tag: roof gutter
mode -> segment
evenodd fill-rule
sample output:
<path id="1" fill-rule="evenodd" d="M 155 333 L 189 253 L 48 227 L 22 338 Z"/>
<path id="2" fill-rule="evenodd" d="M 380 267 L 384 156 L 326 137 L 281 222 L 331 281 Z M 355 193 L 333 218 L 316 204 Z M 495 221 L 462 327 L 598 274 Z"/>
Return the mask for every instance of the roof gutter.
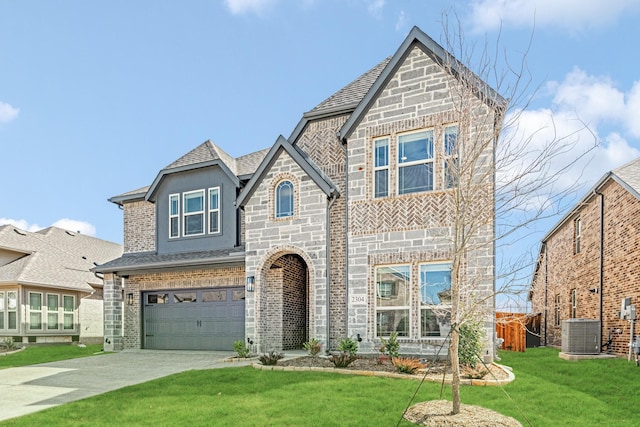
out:
<path id="1" fill-rule="evenodd" d="M 603 336 L 602 332 L 603 328 L 603 291 L 604 269 L 604 194 L 594 190 L 593 194 L 600 196 L 600 217 L 599 250 L 599 281 L 598 285 L 599 301 L 599 317 L 601 332 L 601 339 Z M 599 344 L 599 351 L 602 352 L 602 338 Z"/>
<path id="2" fill-rule="evenodd" d="M 122 266 L 115 266 L 102 269 L 98 266 L 90 270 L 93 272 L 104 273 L 124 273 L 136 271 L 171 269 L 196 266 L 211 265 L 224 264 L 241 263 L 245 263 L 245 254 L 230 257 L 204 258 L 195 261 L 191 260 L 183 262 L 162 262 L 141 264 Z"/>

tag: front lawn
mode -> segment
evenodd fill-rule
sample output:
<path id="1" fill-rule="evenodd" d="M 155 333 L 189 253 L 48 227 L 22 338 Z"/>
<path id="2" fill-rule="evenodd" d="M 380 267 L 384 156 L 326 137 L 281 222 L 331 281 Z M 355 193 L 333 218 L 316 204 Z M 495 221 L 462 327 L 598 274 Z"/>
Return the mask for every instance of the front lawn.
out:
<path id="1" fill-rule="evenodd" d="M 203 426 L 395 426 L 417 387 L 418 381 L 309 372 L 266 371 L 243 367 L 181 373 L 0 423 L 4 426 L 58 425 L 63 426 L 83 425 L 100 426 L 116 425 Z M 530 349 L 525 353 L 500 352 L 504 364 L 513 367 L 517 380 L 505 387 L 462 387 L 462 403 L 480 405 L 519 419 L 524 425 L 543 426 L 637 426 L 637 382 L 640 377 L 640 368 L 622 359 L 569 362 L 558 358 L 556 349 Z M 423 383 L 415 402 L 440 398 L 441 385 L 432 383 Z M 411 426 L 408 422 L 402 421 L 399 426 Z M 447 389 L 443 398 L 451 399 Z"/>
<path id="2" fill-rule="evenodd" d="M 91 356 L 101 351 L 102 345 L 98 344 L 95 345 L 88 345 L 85 347 L 80 347 L 76 345 L 52 345 L 30 346 L 18 352 L 6 355 L 0 355 L 0 369 L 23 366 L 69 359 Z"/>

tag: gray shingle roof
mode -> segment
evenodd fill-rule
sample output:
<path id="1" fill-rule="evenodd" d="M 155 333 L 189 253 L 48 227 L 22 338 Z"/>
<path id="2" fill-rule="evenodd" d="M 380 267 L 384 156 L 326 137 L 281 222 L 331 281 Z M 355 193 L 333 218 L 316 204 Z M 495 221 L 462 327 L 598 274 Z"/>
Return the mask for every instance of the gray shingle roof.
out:
<path id="1" fill-rule="evenodd" d="M 224 163 L 235 173 L 236 166 L 234 158 L 229 155 L 223 150 L 211 141 L 208 140 L 203 143 L 192 150 L 167 166 L 163 169 L 168 170 L 203 163 L 215 160 L 220 160 Z"/>
<path id="2" fill-rule="evenodd" d="M 28 284 L 46 287 L 91 292 L 92 286 L 102 286 L 102 281 L 91 270 L 94 266 L 118 257 L 122 255 L 122 245 L 54 227 L 34 232 L 24 231 L 12 225 L 0 226 L 0 264 L 0 283 L 21 284 Z"/>
<path id="3" fill-rule="evenodd" d="M 154 252 L 134 253 L 129 253 L 125 254 L 121 257 L 95 267 L 95 271 L 104 273 L 113 272 L 120 274 L 133 271 L 146 270 L 157 270 L 180 267 L 193 266 L 199 266 L 228 263 L 244 263 L 244 247 L 232 248 L 194 252 L 163 254 L 158 254 Z"/>
<path id="4" fill-rule="evenodd" d="M 618 177 L 627 184 L 627 186 L 635 192 L 636 197 L 639 197 L 640 193 L 640 157 L 612 171 L 613 175 Z"/>

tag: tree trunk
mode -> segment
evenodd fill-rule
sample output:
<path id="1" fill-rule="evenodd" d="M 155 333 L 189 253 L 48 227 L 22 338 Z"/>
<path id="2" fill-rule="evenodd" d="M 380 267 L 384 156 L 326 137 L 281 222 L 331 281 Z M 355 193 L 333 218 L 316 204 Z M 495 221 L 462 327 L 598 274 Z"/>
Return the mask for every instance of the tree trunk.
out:
<path id="1" fill-rule="evenodd" d="M 450 352 L 450 356 L 452 371 L 452 381 L 451 385 L 452 395 L 452 401 L 453 405 L 452 410 L 453 415 L 460 413 L 461 398 L 460 397 L 460 369 L 458 353 L 459 339 L 458 325 L 457 324 L 453 326 L 451 334 Z"/>

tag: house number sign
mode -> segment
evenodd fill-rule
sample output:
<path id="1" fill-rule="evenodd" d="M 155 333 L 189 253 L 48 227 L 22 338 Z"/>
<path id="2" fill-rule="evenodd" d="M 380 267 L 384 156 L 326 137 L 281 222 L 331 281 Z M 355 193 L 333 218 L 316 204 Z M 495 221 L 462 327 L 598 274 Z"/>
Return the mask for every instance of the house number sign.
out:
<path id="1" fill-rule="evenodd" d="M 366 295 L 350 295 L 350 305 L 366 305 L 367 303 L 367 299 Z"/>

